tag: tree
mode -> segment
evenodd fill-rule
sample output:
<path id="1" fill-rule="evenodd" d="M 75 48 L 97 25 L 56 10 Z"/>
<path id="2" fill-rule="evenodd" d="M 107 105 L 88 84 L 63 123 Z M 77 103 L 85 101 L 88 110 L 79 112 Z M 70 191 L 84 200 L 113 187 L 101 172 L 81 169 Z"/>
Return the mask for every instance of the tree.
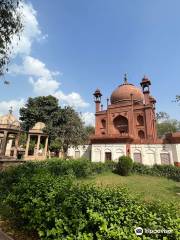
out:
<path id="1" fill-rule="evenodd" d="M 158 112 L 160 113 L 156 113 L 156 118 L 158 121 L 162 121 L 167 120 L 171 117 L 165 112 Z"/>
<path id="2" fill-rule="evenodd" d="M 25 106 L 20 109 L 20 119 L 22 122 L 22 128 L 27 131 L 34 126 L 35 123 L 40 121 L 45 123 L 46 127 L 44 130 L 49 136 L 50 149 L 57 152 L 60 148 L 67 156 L 67 151 L 69 147 L 73 146 L 74 147 L 85 143 L 88 139 L 90 132 L 93 131 L 92 128 L 88 128 L 84 126 L 84 124 L 79 115 L 72 107 L 67 107 L 61 108 L 58 104 L 58 99 L 50 95 L 51 96 L 46 96 L 33 98 L 29 98 Z"/>
<path id="3" fill-rule="evenodd" d="M 67 152 L 69 147 L 76 147 L 79 145 L 83 144 L 87 141 L 88 137 L 88 135 L 85 127 L 82 120 L 76 111 L 71 107 L 67 107 L 63 108 L 59 108 L 59 110 L 55 112 L 52 118 L 52 120 L 47 126 L 46 130 L 49 135 L 50 135 L 51 141 L 54 141 L 53 144 L 59 145 L 65 156 L 67 156 Z"/>
<path id="4" fill-rule="evenodd" d="M 58 137 L 53 140 L 51 140 L 51 142 L 49 146 L 50 151 L 56 152 L 55 153 L 57 157 L 59 153 L 59 152 L 62 148 L 62 146 L 61 139 Z"/>
<path id="5" fill-rule="evenodd" d="M 180 95 L 176 95 L 176 101 L 179 102 L 180 102 Z"/>
<path id="6" fill-rule="evenodd" d="M 95 133 L 95 127 L 90 125 L 86 126 L 85 127 L 85 131 L 87 136 L 89 137 Z"/>
<path id="7" fill-rule="evenodd" d="M 20 134 L 19 143 L 20 146 L 25 147 L 26 146 L 27 138 L 27 134 L 23 132 L 23 133 Z"/>
<path id="8" fill-rule="evenodd" d="M 9 62 L 9 58 L 11 47 L 10 48 L 12 41 L 14 35 L 19 35 L 22 29 L 21 17 L 19 9 L 19 4 L 21 0 L 0 0 L 0 76 L 4 74 L 6 70 L 7 71 L 8 71 L 7 66 Z"/>
<path id="9" fill-rule="evenodd" d="M 180 130 L 180 122 L 174 119 L 170 119 L 169 115 L 167 113 L 163 112 L 160 112 L 156 114 L 157 122 L 157 127 L 158 137 L 162 137 L 166 135 L 165 134 L 178 131 Z"/>
<path id="10" fill-rule="evenodd" d="M 26 131 L 27 131 L 34 126 L 35 123 L 40 122 L 47 124 L 50 122 L 51 122 L 52 117 L 56 111 L 58 111 L 59 108 L 58 103 L 58 99 L 50 95 L 48 96 L 42 96 L 33 98 L 29 98 L 25 106 L 20 109 L 20 119 L 22 122 L 22 128 Z"/>

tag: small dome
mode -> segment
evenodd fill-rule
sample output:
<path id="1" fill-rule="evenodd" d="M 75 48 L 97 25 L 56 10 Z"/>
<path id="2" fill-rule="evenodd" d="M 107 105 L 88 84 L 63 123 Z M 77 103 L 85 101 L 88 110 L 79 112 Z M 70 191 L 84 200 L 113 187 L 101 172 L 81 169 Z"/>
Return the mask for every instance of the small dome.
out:
<path id="1" fill-rule="evenodd" d="M 5 115 L 0 117 L 0 121 L 1 129 L 4 125 L 4 127 L 9 128 L 7 127 L 12 128 L 20 128 L 20 123 L 12 113 L 11 110 L 9 113 Z"/>
<path id="2" fill-rule="evenodd" d="M 111 104 L 115 104 L 123 101 L 127 101 L 131 100 L 131 94 L 133 94 L 133 100 L 135 101 L 142 102 L 144 100 L 144 96 L 140 88 L 137 87 L 132 84 L 126 83 L 117 87 L 113 92 L 111 96 Z"/>
<path id="3" fill-rule="evenodd" d="M 33 128 L 29 130 L 32 132 L 37 132 L 42 133 L 44 128 L 47 126 L 42 122 L 37 122 L 33 127 Z"/>

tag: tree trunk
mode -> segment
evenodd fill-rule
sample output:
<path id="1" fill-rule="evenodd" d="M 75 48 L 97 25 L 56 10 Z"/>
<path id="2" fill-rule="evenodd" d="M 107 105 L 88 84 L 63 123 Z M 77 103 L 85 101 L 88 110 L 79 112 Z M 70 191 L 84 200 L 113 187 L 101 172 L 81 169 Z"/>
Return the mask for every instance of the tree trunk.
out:
<path id="1" fill-rule="evenodd" d="M 66 145 L 67 146 L 63 146 L 63 151 L 64 159 L 67 159 L 68 153 L 68 146 Z"/>

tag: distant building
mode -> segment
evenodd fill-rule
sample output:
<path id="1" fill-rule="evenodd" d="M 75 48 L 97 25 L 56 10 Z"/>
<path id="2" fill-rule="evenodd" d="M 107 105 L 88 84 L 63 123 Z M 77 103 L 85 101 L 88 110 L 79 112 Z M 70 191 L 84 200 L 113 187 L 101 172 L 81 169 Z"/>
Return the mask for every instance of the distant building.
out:
<path id="1" fill-rule="evenodd" d="M 98 89 L 93 93 L 96 108 L 95 113 L 95 133 L 90 140 L 91 144 L 84 148 L 81 146 L 77 149 L 70 149 L 69 154 L 74 157 L 81 156 L 90 156 L 89 158 L 93 161 L 100 162 L 111 161 L 109 160 L 118 161 L 119 156 L 128 155 L 132 157 L 134 161 L 149 165 L 158 164 L 174 164 L 180 167 L 180 132 L 172 134 L 168 134 L 165 139 L 158 139 L 157 135 L 155 107 L 156 102 L 155 98 L 151 96 L 150 89 L 151 81 L 146 77 L 143 78 L 140 84 L 141 88 L 135 86 L 128 82 L 127 76 L 125 74 L 124 82 L 115 89 L 112 93 L 110 99 L 107 99 L 107 108 L 103 110 L 103 105 L 101 104 L 102 92 Z"/>
<path id="2" fill-rule="evenodd" d="M 103 110 L 101 103 L 101 97 L 102 95 L 99 89 L 96 90 L 94 94 L 96 107 L 96 115 L 95 135 L 91 139 L 92 143 L 150 143 L 156 143 L 157 141 L 156 119 L 155 114 L 155 106 L 156 100 L 150 95 L 150 91 L 149 87 L 152 83 L 145 76 L 141 82 L 142 90 L 132 84 L 128 83 L 127 77 L 125 75 L 124 83 L 120 85 L 115 89 L 111 95 L 110 102 L 107 99 L 107 109 Z"/>

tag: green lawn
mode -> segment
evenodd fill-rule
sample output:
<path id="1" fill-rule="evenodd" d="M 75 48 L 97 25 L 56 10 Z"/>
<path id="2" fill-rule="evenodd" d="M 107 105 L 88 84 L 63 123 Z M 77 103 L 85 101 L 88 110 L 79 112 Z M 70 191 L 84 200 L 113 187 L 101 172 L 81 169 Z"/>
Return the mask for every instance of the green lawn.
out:
<path id="1" fill-rule="evenodd" d="M 109 172 L 107 173 L 101 174 L 87 179 L 79 180 L 83 183 L 90 183 L 95 184 L 99 186 L 105 187 L 106 186 L 118 186 L 127 187 L 131 193 L 135 193 L 140 194 L 140 197 L 147 201 L 156 200 L 160 200 L 164 202 L 175 202 L 178 206 L 180 209 L 180 183 L 172 180 L 168 180 L 167 178 L 162 177 L 146 176 L 134 175 L 126 177 L 120 176 L 116 174 Z"/>

